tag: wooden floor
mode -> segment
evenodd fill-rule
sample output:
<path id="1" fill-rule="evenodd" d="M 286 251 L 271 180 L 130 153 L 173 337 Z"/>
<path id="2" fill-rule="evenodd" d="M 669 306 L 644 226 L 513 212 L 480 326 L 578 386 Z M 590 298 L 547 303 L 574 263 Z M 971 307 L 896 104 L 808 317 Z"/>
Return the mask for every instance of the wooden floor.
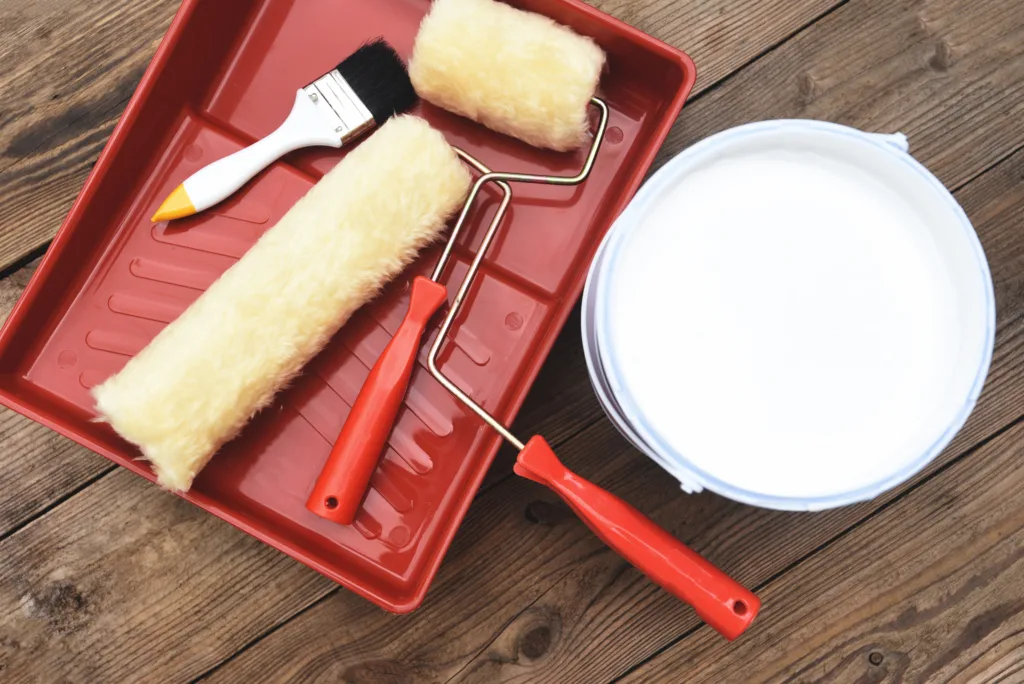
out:
<path id="1" fill-rule="evenodd" d="M 518 421 L 521 434 L 545 433 L 570 466 L 630 500 L 762 596 L 764 611 L 748 634 L 729 645 L 611 552 L 543 488 L 511 475 L 511 454 L 502 452 L 462 527 L 423 608 L 406 617 L 390 616 L 258 541 L 22 417 L 0 410 L 0 682 L 81 682 L 152 681 L 553 682 L 559 684 L 616 681 L 1024 681 L 1024 182 L 1024 6 L 1017 0 L 597 0 L 598 7 L 690 53 L 699 68 L 699 82 L 660 157 L 661 161 L 712 132 L 744 122 L 781 116 L 828 119 L 869 130 L 907 133 L 914 154 L 953 190 L 975 224 L 991 264 L 997 296 L 998 332 L 993 367 L 980 402 L 960 436 L 922 475 L 876 501 L 820 514 L 784 514 L 738 505 L 713 495 L 682 496 L 671 479 L 621 440 L 592 398 L 581 353 L 577 320 L 569 323 Z M 176 10 L 175 0 L 0 0 L 0 316 L 6 315 L 67 211 Z"/>

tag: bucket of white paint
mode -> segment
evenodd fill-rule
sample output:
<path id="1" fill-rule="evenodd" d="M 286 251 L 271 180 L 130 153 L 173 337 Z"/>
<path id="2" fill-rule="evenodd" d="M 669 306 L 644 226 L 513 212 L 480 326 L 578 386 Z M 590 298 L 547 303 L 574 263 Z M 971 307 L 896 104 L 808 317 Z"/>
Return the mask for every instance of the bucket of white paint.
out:
<path id="1" fill-rule="evenodd" d="M 651 177 L 607 235 L 589 273 L 583 304 L 584 345 L 592 382 L 607 415 L 631 442 L 679 480 L 688 493 L 708 489 L 743 503 L 784 510 L 819 510 L 871 499 L 924 469 L 962 427 L 977 400 L 991 360 L 995 325 L 994 296 L 988 265 L 974 229 L 953 197 L 931 173 L 909 155 L 905 136 L 868 134 L 835 124 L 797 119 L 750 124 L 719 133 L 684 151 Z"/>

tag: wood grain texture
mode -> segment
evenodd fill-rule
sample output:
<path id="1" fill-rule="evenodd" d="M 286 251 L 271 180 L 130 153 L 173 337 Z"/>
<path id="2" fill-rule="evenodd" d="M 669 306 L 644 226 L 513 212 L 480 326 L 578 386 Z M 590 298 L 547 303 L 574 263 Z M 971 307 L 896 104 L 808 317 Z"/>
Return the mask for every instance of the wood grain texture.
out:
<path id="1" fill-rule="evenodd" d="M 958 462 L 778 580 L 761 593 L 766 601 L 762 619 L 770 625 L 729 646 L 703 631 L 673 647 L 624 680 L 634 682 L 814 681 L 849 682 L 913 681 L 1020 681 L 1024 650 L 1024 512 L 1019 495 L 1024 487 L 1024 422 Z"/>
<path id="2" fill-rule="evenodd" d="M 684 2 L 665 0 L 587 0 L 590 4 L 665 42 L 685 50 L 696 62 L 698 75 L 693 94 L 699 93 L 721 80 L 842 3 L 845 0 L 800 0 L 796 1 L 762 0 L 738 0 L 727 2 L 719 0 L 691 0 Z"/>
<path id="3" fill-rule="evenodd" d="M 111 467 L 110 463 L 99 456 L 42 426 L 4 407 L 0 407 L 0 493 L 0 539 L 4 538 L 10 531 L 39 513 L 56 500 L 86 483 Z M 32 263 L 0 281 L 0 325 L 6 319 L 35 269 L 37 263 Z"/>
<path id="4" fill-rule="evenodd" d="M 133 474 L 120 468 L 0 543 L 0 678 L 5 682 L 60 682 L 181 681 L 198 674 L 238 649 L 241 645 L 302 608 L 333 584 L 322 576 L 177 497 L 160 490 Z"/>
<path id="5" fill-rule="evenodd" d="M 660 161 L 707 135 L 754 119 L 793 118 L 824 119 L 871 131 L 907 133 L 912 150 L 948 187 L 957 187 L 1024 143 L 1024 128 L 1017 124 L 1024 113 L 1024 19 L 1019 4 L 1010 0 L 985 0 L 965 4 L 960 0 L 851 0 L 764 58 L 746 68 L 686 111 L 661 152 Z"/>
<path id="6" fill-rule="evenodd" d="M 48 429 L 4 407 L 0 407 L 0 493 L 0 539 L 59 500 L 112 468 L 109 461 Z"/>
<path id="7" fill-rule="evenodd" d="M 392 633 L 373 622 L 339 640 L 330 633 L 329 624 L 346 621 L 352 599 L 340 593 L 299 617 L 216 672 L 213 681 L 243 681 L 264 672 L 305 681 L 356 673 L 369 680 L 383 672 L 418 680 L 606 682 L 699 625 L 692 612 L 650 584 L 593 538 L 566 510 L 537 488 L 527 490 L 514 480 L 501 483 L 473 508 L 458 538 L 499 539 L 498 549 L 484 541 L 480 549 L 459 545 L 450 554 L 426 605 Z M 593 424 L 560 449 L 566 463 L 632 501 L 743 581 L 755 585 L 779 573 L 899 495 L 895 492 L 870 503 L 811 516 L 770 512 L 741 506 L 710 495 L 682 498 L 664 475 L 630 449 L 604 421 Z M 1018 228 L 1024 220 L 1024 153 L 1017 154 L 963 188 L 957 196 L 975 223 L 990 260 L 996 289 L 999 324 L 996 353 L 984 395 L 969 423 L 925 477 L 1020 416 L 1024 401 L 1024 237 Z M 523 561 L 517 519 L 533 515 L 570 529 L 539 542 L 528 536 L 528 545 L 544 556 L 565 558 L 539 574 L 520 579 L 506 567 Z M 1001 157 L 996 150 L 990 158 L 962 157 L 963 167 L 947 166 L 948 174 L 970 178 Z M 956 127 L 931 134 L 955 137 L 974 121 L 964 116 Z M 870 24 L 863 43 L 888 38 Z M 494 587 L 517 597 L 518 607 L 494 596 Z M 458 654 L 475 653 L 465 667 L 456 667 Z M 472 597 L 483 591 L 488 598 L 485 609 Z M 949 86 L 954 89 L 972 77 L 967 72 Z M 848 30 L 846 23 L 824 27 L 830 31 Z M 471 574 L 473 584 L 463 585 L 459 579 Z M 893 21 L 891 30 L 900 31 L 902 23 Z M 700 114 L 706 99 L 694 104 Z M 817 59 L 833 59 L 826 50 Z M 463 629 L 451 628 L 461 618 Z M 995 130 L 1006 133 L 999 121 Z"/>
<path id="8" fill-rule="evenodd" d="M 4 210 L 0 218 L 0 270 L 39 248 L 52 238 L 72 203 L 146 67 L 180 0 L 101 0 L 79 3 L 48 1 L 0 0 L 0 151 L 0 193 L 4 198 Z"/>

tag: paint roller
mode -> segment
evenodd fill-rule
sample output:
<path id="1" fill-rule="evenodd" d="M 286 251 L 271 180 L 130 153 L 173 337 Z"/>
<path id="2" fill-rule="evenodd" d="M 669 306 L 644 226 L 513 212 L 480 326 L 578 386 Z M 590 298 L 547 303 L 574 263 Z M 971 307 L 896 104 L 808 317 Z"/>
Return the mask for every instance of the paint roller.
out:
<path id="1" fill-rule="evenodd" d="M 223 443 L 231 439 L 313 357 L 360 306 L 408 265 L 420 249 L 437 237 L 468 191 L 471 175 L 442 135 L 418 117 L 402 116 L 390 120 L 332 169 L 176 320 L 166 327 L 118 373 L 93 390 L 99 413 L 121 436 L 138 446 L 152 465 L 160 485 L 175 491 L 188 490 L 195 476 Z"/>

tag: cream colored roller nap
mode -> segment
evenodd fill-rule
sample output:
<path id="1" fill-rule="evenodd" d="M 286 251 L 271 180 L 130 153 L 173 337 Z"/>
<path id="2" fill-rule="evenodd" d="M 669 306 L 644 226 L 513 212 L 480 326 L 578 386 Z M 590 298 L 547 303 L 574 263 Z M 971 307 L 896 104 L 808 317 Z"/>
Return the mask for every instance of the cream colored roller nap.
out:
<path id="1" fill-rule="evenodd" d="M 588 103 L 594 94 L 606 58 L 603 52 L 591 39 L 580 36 L 546 17 L 518 10 L 495 0 L 435 0 L 418 33 L 409 67 L 410 78 L 419 95 L 437 105 L 539 147 L 561 150 L 575 149 L 585 142 L 588 129 Z"/>
<path id="2" fill-rule="evenodd" d="M 468 190 L 471 177 L 443 136 L 416 117 L 398 117 L 388 122 L 326 175 L 221 278 L 118 373 L 94 390 L 99 411 L 121 436 L 139 446 L 154 468 L 162 487 L 187 491 L 195 476 L 222 444 L 236 435 L 250 418 L 319 351 L 350 315 L 409 263 L 419 249 L 438 236 L 450 214 L 459 207 Z"/>

